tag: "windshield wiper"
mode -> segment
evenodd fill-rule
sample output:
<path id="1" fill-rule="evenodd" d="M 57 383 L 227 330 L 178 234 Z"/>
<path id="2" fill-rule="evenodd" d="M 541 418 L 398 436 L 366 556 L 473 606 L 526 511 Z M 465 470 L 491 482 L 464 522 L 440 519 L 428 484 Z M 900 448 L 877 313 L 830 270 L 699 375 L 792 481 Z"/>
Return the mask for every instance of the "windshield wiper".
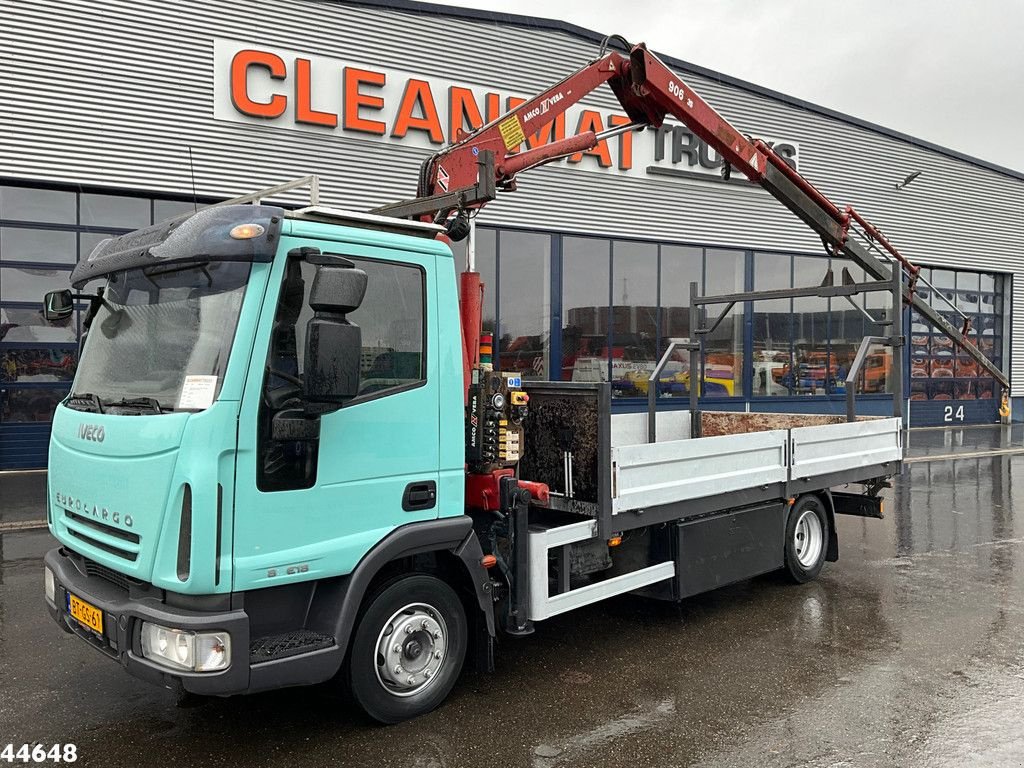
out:
<path id="1" fill-rule="evenodd" d="M 104 413 L 103 405 L 99 397 L 92 393 L 72 393 L 67 402 L 67 406 L 75 410 L 91 412 Z"/>
<path id="2" fill-rule="evenodd" d="M 136 398 L 123 398 L 119 401 L 109 401 L 101 403 L 107 407 L 147 408 L 159 414 L 165 412 L 157 399 L 149 397 L 138 397 Z"/>

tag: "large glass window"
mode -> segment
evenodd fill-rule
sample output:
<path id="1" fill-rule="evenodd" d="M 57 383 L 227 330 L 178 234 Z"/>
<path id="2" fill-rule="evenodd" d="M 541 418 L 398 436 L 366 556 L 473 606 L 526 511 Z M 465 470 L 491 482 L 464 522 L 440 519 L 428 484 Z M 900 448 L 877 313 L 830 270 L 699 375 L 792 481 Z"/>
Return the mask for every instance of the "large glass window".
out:
<path id="1" fill-rule="evenodd" d="M 690 339 L 690 282 L 696 282 L 699 292 L 703 293 L 703 248 L 663 244 L 660 249 L 660 336 L 657 355 L 659 359 L 672 340 Z M 661 397 L 683 397 L 689 395 L 689 352 L 684 349 L 676 349 L 659 378 L 657 394 Z"/>
<path id="2" fill-rule="evenodd" d="M 0 351 L 0 383 L 14 383 L 70 382 L 74 377 L 78 359 L 78 346 L 35 348 L 10 348 Z"/>
<path id="3" fill-rule="evenodd" d="M 29 343 L 74 342 L 77 338 L 77 324 L 74 316 L 58 322 L 48 322 L 43 319 L 41 309 L 9 307 L 0 307 L 0 342 L 9 343 Z M 43 306 L 40 300 L 39 307 Z"/>
<path id="4" fill-rule="evenodd" d="M 795 366 L 789 384 L 795 394 L 822 395 L 834 390 L 836 379 L 836 369 L 830 365 L 828 354 L 829 326 L 829 299 L 815 296 L 793 299 L 793 354 Z M 829 268 L 829 259 L 824 257 L 794 256 L 793 272 L 795 289 L 821 285 Z"/>
<path id="5" fill-rule="evenodd" d="M 13 186 L 0 186 L 0 219 L 30 222 L 74 225 L 76 221 L 76 192 Z"/>
<path id="6" fill-rule="evenodd" d="M 499 366 L 502 371 L 518 371 L 525 379 L 545 379 L 549 378 L 550 336 L 550 265 L 551 235 L 502 230 L 498 234 L 500 339 L 498 344 Z"/>
<path id="7" fill-rule="evenodd" d="M 704 394 L 708 396 L 742 396 L 743 348 L 743 326 L 744 306 L 740 302 L 729 313 L 715 331 L 706 337 L 704 363 Z M 745 252 L 722 249 L 705 249 L 705 281 L 704 294 L 711 296 L 740 292 L 744 290 Z M 727 305 L 712 305 L 707 308 L 708 322 L 712 322 Z"/>
<path id="8" fill-rule="evenodd" d="M 0 421 L 5 423 L 32 422 L 40 423 L 51 421 L 57 404 L 63 400 L 67 393 L 67 388 L 43 387 L 33 386 L 31 387 L 8 387 L 0 388 Z"/>
<path id="9" fill-rule="evenodd" d="M 30 228 L 0 227 L 0 262 L 25 262 L 67 264 L 73 265 L 77 259 L 76 237 L 74 232 L 57 230 L 45 230 Z"/>
<path id="10" fill-rule="evenodd" d="M 624 350 L 620 347 L 617 352 L 609 350 L 610 241 L 596 238 L 564 237 L 562 244 L 562 355 L 561 380 L 582 381 L 609 381 L 611 353 L 622 361 Z"/>
<path id="11" fill-rule="evenodd" d="M 612 330 L 611 334 L 612 396 L 631 397 L 646 396 L 649 378 L 657 362 L 658 316 L 658 247 L 654 244 L 614 240 L 612 256 Z"/>
<path id="12" fill-rule="evenodd" d="M 0 266 L 0 302 L 18 302 L 34 304 L 41 304 L 42 298 L 47 291 L 69 287 L 70 269 L 52 269 L 28 267 Z"/>
<path id="13" fill-rule="evenodd" d="M 85 226 L 120 228 L 131 230 L 151 224 L 151 204 L 149 199 L 145 198 L 116 195 L 83 193 L 80 202 L 80 223 Z"/>
<path id="14" fill-rule="evenodd" d="M 180 201 L 157 199 L 153 203 L 153 223 L 158 223 L 164 220 L 192 213 L 197 209 L 197 204 L 191 201 Z"/>
<path id="15" fill-rule="evenodd" d="M 983 370 L 969 354 L 956 348 L 952 341 L 915 312 L 911 313 L 911 374 L 910 398 L 917 400 L 960 400 L 991 399 L 994 395 L 994 380 L 984 374 Z M 937 286 L 931 297 L 931 305 L 956 327 L 962 327 L 963 319 L 950 305 L 969 316 L 972 329 L 968 336 L 988 358 L 998 365 L 1002 362 L 1002 327 L 1000 291 L 1002 280 L 998 275 L 934 269 L 921 272 Z"/>
<path id="16" fill-rule="evenodd" d="M 834 385 L 829 391 L 836 394 L 845 393 L 846 379 L 866 331 L 864 311 L 868 294 L 849 297 L 835 297 L 830 300 L 830 365 L 834 378 Z M 843 260 L 832 259 L 835 284 L 841 284 L 844 268 L 855 283 L 861 283 L 867 280 L 863 269 Z M 857 385 L 858 389 L 863 389 L 864 376 Z M 877 294 L 884 298 L 889 294 Z"/>
<path id="17" fill-rule="evenodd" d="M 752 331 L 752 382 L 751 393 L 753 397 L 782 395 L 789 395 L 794 384 L 794 361 L 792 351 L 792 300 L 788 298 L 753 302 L 751 311 Z M 765 253 L 754 253 L 754 291 L 788 289 L 792 287 L 792 257 L 787 254 Z"/>
<path id="18" fill-rule="evenodd" d="M 104 233 L 86 232 L 81 232 L 78 236 L 79 240 L 80 256 L 82 260 L 87 259 L 94 249 L 103 241 L 112 237 L 113 235 Z"/>
<path id="19" fill-rule="evenodd" d="M 475 266 L 480 275 L 483 286 L 482 319 L 482 332 L 492 334 L 496 333 L 498 318 L 497 311 L 498 303 L 497 230 L 477 228 L 475 238 Z"/>
<path id="20" fill-rule="evenodd" d="M 874 345 L 870 348 L 858 382 L 858 392 L 879 394 L 892 392 L 892 348 L 886 345 Z M 864 295 L 864 300 L 867 313 L 878 322 L 870 322 L 865 318 L 863 335 L 885 337 L 892 334 L 893 301 L 891 291 L 874 291 Z"/>
<path id="21" fill-rule="evenodd" d="M 668 340 L 689 338 L 690 282 L 697 282 L 698 291 L 702 291 L 703 277 L 703 249 L 695 247 L 668 245 L 663 245 L 660 250 L 661 254 L 660 267 L 661 342 L 659 346 L 659 355 L 667 346 Z"/>

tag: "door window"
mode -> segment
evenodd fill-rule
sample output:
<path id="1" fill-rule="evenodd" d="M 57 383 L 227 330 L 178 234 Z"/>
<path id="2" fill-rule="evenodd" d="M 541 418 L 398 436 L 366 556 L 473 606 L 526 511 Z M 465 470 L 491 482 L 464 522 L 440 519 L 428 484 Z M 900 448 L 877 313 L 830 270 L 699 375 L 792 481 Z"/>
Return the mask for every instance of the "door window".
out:
<path id="1" fill-rule="evenodd" d="M 348 320 L 361 328 L 360 393 L 349 405 L 408 390 L 426 382 L 425 303 L 425 271 L 416 266 L 344 256 L 367 274 L 367 290 L 361 306 L 347 315 Z M 313 486 L 316 473 L 316 442 L 271 440 L 271 422 L 275 413 L 288 408 L 300 407 L 307 323 L 314 314 L 308 302 L 316 267 L 301 260 L 290 260 L 286 267 L 271 335 L 260 413 L 260 469 L 257 483 L 261 490 L 280 490 Z"/>

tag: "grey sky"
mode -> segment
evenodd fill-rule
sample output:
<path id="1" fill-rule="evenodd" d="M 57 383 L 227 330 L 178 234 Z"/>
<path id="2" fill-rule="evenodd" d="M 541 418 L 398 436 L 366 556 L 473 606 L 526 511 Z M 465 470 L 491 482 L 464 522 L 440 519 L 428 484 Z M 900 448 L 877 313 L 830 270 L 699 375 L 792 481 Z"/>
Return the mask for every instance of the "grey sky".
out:
<path id="1" fill-rule="evenodd" d="M 705 0 L 699 3 L 676 0 L 475 0 L 448 0 L 452 4 L 563 20 L 600 32 L 617 32 L 633 42 L 645 42 L 654 50 L 762 85 L 1004 166 L 1024 171 L 1024 144 L 1019 133 L 1024 102 L 1021 92 L 1024 75 L 1024 3 L 1019 0 L 845 0 Z"/>

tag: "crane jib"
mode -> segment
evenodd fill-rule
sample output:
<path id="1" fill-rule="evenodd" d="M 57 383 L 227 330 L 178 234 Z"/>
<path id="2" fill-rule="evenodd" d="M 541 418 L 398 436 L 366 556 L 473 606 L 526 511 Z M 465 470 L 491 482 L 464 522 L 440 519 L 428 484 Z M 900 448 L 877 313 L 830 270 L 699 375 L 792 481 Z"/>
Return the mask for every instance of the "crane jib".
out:
<path id="1" fill-rule="evenodd" d="M 382 207 L 376 211 L 398 216 L 431 215 L 435 220 L 447 218 L 453 212 L 482 207 L 495 198 L 495 186 L 515 190 L 515 174 L 593 144 L 602 137 L 591 133 L 536 146 L 526 142 L 562 113 L 607 82 L 631 120 L 630 126 L 660 126 L 668 114 L 678 119 L 730 165 L 764 188 L 820 236 L 830 253 L 847 257 L 877 280 L 893 280 L 893 268 L 905 272 L 904 299 L 918 314 L 947 336 L 1004 387 L 1009 387 L 1008 377 L 966 337 L 968 323 L 959 331 L 914 291 L 920 270 L 903 257 L 878 230 L 850 207 L 840 209 L 761 140 L 750 139 L 719 114 L 643 44 L 630 47 L 627 58 L 613 51 L 605 53 L 535 97 L 465 136 L 460 141 L 433 156 L 424 167 L 417 199 Z M 869 247 L 850 237 L 855 222 Z M 884 256 L 886 261 L 876 258 L 871 249 Z M 481 186 L 488 172 L 490 185 Z M 441 187 L 439 177 L 449 180 Z"/>

